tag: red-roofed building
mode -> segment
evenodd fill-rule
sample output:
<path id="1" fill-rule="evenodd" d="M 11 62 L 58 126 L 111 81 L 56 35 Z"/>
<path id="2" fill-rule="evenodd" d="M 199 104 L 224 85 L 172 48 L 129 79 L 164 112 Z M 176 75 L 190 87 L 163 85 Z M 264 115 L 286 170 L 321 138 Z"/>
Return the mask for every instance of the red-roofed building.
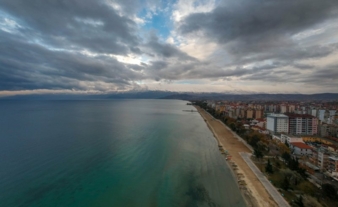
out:
<path id="1" fill-rule="evenodd" d="M 302 142 L 292 142 L 294 143 L 290 143 L 290 146 L 292 154 L 299 155 L 311 155 L 312 153 L 312 147 L 311 147 L 308 145 Z"/>

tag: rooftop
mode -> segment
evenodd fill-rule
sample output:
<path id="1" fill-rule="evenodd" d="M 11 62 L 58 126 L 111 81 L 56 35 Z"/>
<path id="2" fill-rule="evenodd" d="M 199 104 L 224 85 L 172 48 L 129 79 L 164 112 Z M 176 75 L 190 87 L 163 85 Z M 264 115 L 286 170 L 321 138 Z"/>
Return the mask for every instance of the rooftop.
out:
<path id="1" fill-rule="evenodd" d="M 301 149 L 311 149 L 313 148 L 309 146 L 304 143 L 300 142 L 292 142 L 294 143 L 289 143 L 292 145 Z"/>
<path id="2" fill-rule="evenodd" d="M 263 131 L 267 129 L 264 128 L 256 125 L 251 128 L 253 128 L 260 129 L 258 130 L 263 130 Z"/>
<path id="3" fill-rule="evenodd" d="M 338 157 L 329 157 L 329 159 L 336 161 L 338 161 Z"/>
<path id="4" fill-rule="evenodd" d="M 257 121 L 264 122 L 265 121 L 264 118 L 256 118 Z"/>
<path id="5" fill-rule="evenodd" d="M 283 118 L 287 118 L 289 117 L 283 114 L 270 114 L 266 116 L 269 117 L 278 117 Z"/>
<path id="6" fill-rule="evenodd" d="M 314 116 L 307 114 L 299 114 L 289 113 L 284 114 L 290 118 L 316 118 Z"/>

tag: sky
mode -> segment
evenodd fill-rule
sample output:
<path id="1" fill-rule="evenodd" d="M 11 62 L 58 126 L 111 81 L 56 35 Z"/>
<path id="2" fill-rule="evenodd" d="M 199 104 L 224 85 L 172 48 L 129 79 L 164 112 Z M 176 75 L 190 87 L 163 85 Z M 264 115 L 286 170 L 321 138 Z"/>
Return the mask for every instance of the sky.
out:
<path id="1" fill-rule="evenodd" d="M 332 0 L 107 0 L 0 0 L 0 96 L 23 94 L 47 94 L 51 93 L 90 94 L 130 91 L 162 90 L 188 92 L 262 93 L 310 93 L 338 92 L 338 1 Z"/>

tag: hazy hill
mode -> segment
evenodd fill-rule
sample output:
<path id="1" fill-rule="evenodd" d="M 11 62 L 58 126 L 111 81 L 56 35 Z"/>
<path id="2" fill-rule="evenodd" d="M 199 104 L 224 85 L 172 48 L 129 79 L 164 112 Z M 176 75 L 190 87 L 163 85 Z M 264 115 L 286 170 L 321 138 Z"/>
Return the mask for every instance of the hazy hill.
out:
<path id="1" fill-rule="evenodd" d="M 286 100 L 303 101 L 308 101 L 321 100 L 325 101 L 334 100 L 338 100 L 338 93 L 303 94 L 241 94 L 213 93 L 203 93 L 183 92 L 161 91 L 132 91 L 128 92 L 124 92 L 105 94 L 88 95 L 60 94 L 42 94 L 9 96 L 0 98 L 2 100 L 84 100 L 107 99 L 169 99 L 192 100 L 216 100 L 247 101 L 281 101 Z"/>

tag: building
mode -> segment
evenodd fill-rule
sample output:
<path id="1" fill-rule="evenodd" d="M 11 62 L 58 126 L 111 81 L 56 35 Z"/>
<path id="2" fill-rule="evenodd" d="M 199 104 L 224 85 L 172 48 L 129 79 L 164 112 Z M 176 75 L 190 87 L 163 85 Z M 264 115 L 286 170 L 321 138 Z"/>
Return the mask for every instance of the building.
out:
<path id="1" fill-rule="evenodd" d="M 303 141 L 306 142 L 318 142 L 322 144 L 331 145 L 335 144 L 334 143 L 334 141 L 328 139 L 324 139 L 320 137 L 316 137 L 302 136 Z"/>
<path id="2" fill-rule="evenodd" d="M 289 144 L 293 143 L 294 142 L 300 142 L 304 143 L 302 138 L 300 137 L 296 137 L 288 135 L 282 134 L 280 136 L 283 141 L 288 143 Z"/>
<path id="3" fill-rule="evenodd" d="M 334 172 L 338 172 L 338 157 L 330 156 L 328 160 L 329 160 L 328 171 L 332 173 Z"/>
<path id="4" fill-rule="evenodd" d="M 269 114 L 267 117 L 267 128 L 272 134 L 279 133 L 288 133 L 289 125 L 289 121 L 288 116 L 281 114 Z"/>
<path id="5" fill-rule="evenodd" d="M 333 124 L 334 124 L 338 125 L 338 111 L 337 111 L 333 118 Z"/>
<path id="6" fill-rule="evenodd" d="M 245 118 L 246 116 L 245 115 L 246 113 L 244 112 L 246 112 L 244 108 L 242 108 L 240 109 L 240 113 L 239 117 L 241 118 Z"/>
<path id="7" fill-rule="evenodd" d="M 318 152 L 318 156 L 317 165 L 320 169 L 321 170 L 327 170 L 328 168 L 329 161 L 328 158 L 329 158 L 329 154 L 326 150 L 322 149 L 319 149 Z"/>
<path id="8" fill-rule="evenodd" d="M 315 117 L 311 115 L 307 114 L 296 114 L 289 113 L 285 114 L 289 117 L 289 130 L 288 128 L 289 134 L 302 135 L 316 135 L 318 131 L 317 127 L 318 125 L 318 119 Z"/>
<path id="9" fill-rule="evenodd" d="M 254 111 L 250 108 L 246 110 L 246 119 L 250 119 L 254 118 Z"/>
<path id="10" fill-rule="evenodd" d="M 290 143 L 290 147 L 292 152 L 292 154 L 299 155 L 312 155 L 312 147 L 309 146 L 302 142 L 292 142 L 294 143 Z"/>
<path id="11" fill-rule="evenodd" d="M 269 134 L 269 131 L 264 128 L 261 127 L 256 125 L 257 126 L 252 126 L 251 129 L 258 132 L 262 134 Z"/>
<path id="12" fill-rule="evenodd" d="M 288 111 L 287 110 L 287 106 L 285 105 L 281 105 L 280 108 L 280 113 L 287 113 Z"/>
<path id="13" fill-rule="evenodd" d="M 327 122 L 329 118 L 330 112 L 327 110 L 319 109 L 321 110 L 317 110 L 317 118 L 322 122 L 328 123 Z"/>
<path id="14" fill-rule="evenodd" d="M 328 124 L 323 124 L 320 126 L 320 130 L 319 132 L 320 136 L 325 137 L 338 137 L 338 125 Z"/>
<path id="15" fill-rule="evenodd" d="M 329 124 L 333 124 L 334 122 L 335 117 L 336 113 L 336 110 L 329 110 L 329 116 L 327 120 L 328 125 Z"/>
<path id="16" fill-rule="evenodd" d="M 279 141 L 280 142 L 285 143 L 285 137 L 284 139 L 280 136 L 276 135 L 272 135 L 272 139 L 275 140 Z"/>
<path id="17" fill-rule="evenodd" d="M 263 116 L 263 110 L 259 109 L 256 109 L 255 112 L 255 118 L 258 119 L 262 118 Z"/>
<path id="18" fill-rule="evenodd" d="M 298 143 L 304 143 L 302 138 L 300 137 L 295 137 L 284 134 L 279 134 L 281 135 L 272 135 L 272 139 L 278 140 L 279 141 L 283 143 L 287 143 L 289 144 L 297 142 Z"/>
<path id="19" fill-rule="evenodd" d="M 312 149 L 312 156 L 309 158 L 310 162 L 316 166 L 320 166 L 318 164 L 318 150 L 316 149 Z"/>
<path id="20" fill-rule="evenodd" d="M 288 112 L 293 113 L 294 113 L 295 109 L 295 105 L 289 105 L 288 108 Z"/>

